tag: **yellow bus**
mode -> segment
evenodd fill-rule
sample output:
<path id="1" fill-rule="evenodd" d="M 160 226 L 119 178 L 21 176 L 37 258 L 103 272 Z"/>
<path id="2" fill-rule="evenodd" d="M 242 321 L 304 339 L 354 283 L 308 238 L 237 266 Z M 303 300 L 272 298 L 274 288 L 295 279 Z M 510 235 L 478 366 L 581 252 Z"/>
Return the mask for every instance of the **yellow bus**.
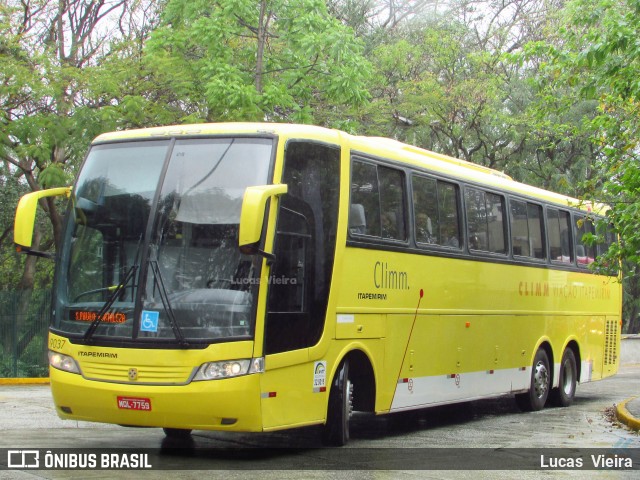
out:
<path id="1" fill-rule="evenodd" d="M 567 406 L 573 401 L 577 384 L 612 376 L 618 369 L 621 320 L 621 287 L 617 278 L 594 274 L 588 267 L 603 247 L 583 243 L 584 233 L 593 233 L 599 207 L 513 181 L 499 172 L 387 139 L 354 136 L 335 130 L 299 125 L 231 123 L 152 128 L 103 134 L 94 140 L 73 187 L 34 192 L 23 197 L 17 209 L 14 240 L 19 249 L 29 254 L 38 199 L 56 195 L 69 195 L 62 247 L 57 256 L 49 347 L 51 389 L 60 418 L 162 428 L 168 436 L 185 436 L 193 429 L 260 432 L 321 424 L 325 443 L 342 446 L 349 440 L 349 420 L 354 410 L 381 414 L 511 394 L 523 410 L 540 410 L 548 401 Z"/>

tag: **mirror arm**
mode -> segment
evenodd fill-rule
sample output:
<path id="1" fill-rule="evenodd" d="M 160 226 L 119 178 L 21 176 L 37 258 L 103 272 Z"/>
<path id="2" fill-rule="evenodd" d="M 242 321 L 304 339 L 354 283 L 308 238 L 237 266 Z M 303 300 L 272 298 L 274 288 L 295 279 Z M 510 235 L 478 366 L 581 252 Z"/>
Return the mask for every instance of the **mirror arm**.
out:
<path id="1" fill-rule="evenodd" d="M 55 260 L 55 254 L 50 252 L 45 252 L 34 250 L 28 249 L 20 246 L 16 246 L 16 252 L 28 255 L 44 258 L 51 260 Z"/>
<path id="2" fill-rule="evenodd" d="M 243 254 L 252 255 L 256 254 L 261 256 L 266 259 L 267 263 L 267 267 L 273 265 L 276 261 L 276 255 L 272 253 L 267 252 L 258 248 L 257 245 L 246 245 L 242 247 L 241 246 L 240 250 Z"/>

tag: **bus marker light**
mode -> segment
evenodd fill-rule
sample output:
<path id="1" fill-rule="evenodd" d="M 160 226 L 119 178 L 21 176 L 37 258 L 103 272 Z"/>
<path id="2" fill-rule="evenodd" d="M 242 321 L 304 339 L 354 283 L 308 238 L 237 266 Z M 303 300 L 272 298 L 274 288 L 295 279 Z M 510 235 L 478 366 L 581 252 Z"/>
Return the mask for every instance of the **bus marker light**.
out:
<path id="1" fill-rule="evenodd" d="M 277 396 L 277 392 L 264 392 L 261 394 L 261 398 L 274 398 Z"/>

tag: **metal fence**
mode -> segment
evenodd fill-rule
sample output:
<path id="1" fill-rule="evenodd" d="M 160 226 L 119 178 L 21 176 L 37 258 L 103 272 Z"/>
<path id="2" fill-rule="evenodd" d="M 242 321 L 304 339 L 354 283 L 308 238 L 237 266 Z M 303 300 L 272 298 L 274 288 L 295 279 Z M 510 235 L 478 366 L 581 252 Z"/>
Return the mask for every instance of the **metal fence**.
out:
<path id="1" fill-rule="evenodd" d="M 33 291 L 0 291 L 0 378 L 25 378 L 48 377 L 47 342 L 47 333 L 50 315 L 51 299 L 51 290 L 35 290 Z"/>

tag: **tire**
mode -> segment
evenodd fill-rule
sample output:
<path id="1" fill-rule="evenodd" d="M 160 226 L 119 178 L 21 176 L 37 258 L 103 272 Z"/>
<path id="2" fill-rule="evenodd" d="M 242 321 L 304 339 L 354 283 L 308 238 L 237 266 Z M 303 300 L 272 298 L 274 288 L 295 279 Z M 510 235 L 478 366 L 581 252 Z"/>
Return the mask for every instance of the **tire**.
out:
<path id="1" fill-rule="evenodd" d="M 173 439 L 179 440 L 183 440 L 190 439 L 192 430 L 188 429 L 164 428 L 163 427 L 164 434 L 165 432 L 166 437 Z"/>
<path id="2" fill-rule="evenodd" d="M 554 405 L 562 407 L 566 407 L 572 404 L 575 396 L 578 375 L 577 364 L 574 352 L 568 347 L 563 354 L 560 366 L 559 379 L 559 384 L 558 388 L 553 389 L 551 393 L 551 400 Z"/>
<path id="3" fill-rule="evenodd" d="M 327 412 L 327 419 L 322 434 L 322 441 L 325 445 L 336 446 L 343 446 L 347 444 L 350 436 L 349 429 L 350 418 L 353 411 L 353 387 L 349 375 L 349 364 L 346 359 L 341 365 L 333 380 L 330 391 Z"/>
<path id="4" fill-rule="evenodd" d="M 536 353 L 533 363 L 529 392 L 515 395 L 516 402 L 519 408 L 523 411 L 537 411 L 542 409 L 545 405 L 550 392 L 551 382 L 551 372 L 549 364 L 549 360 L 547 354 L 544 349 L 539 349 Z"/>

